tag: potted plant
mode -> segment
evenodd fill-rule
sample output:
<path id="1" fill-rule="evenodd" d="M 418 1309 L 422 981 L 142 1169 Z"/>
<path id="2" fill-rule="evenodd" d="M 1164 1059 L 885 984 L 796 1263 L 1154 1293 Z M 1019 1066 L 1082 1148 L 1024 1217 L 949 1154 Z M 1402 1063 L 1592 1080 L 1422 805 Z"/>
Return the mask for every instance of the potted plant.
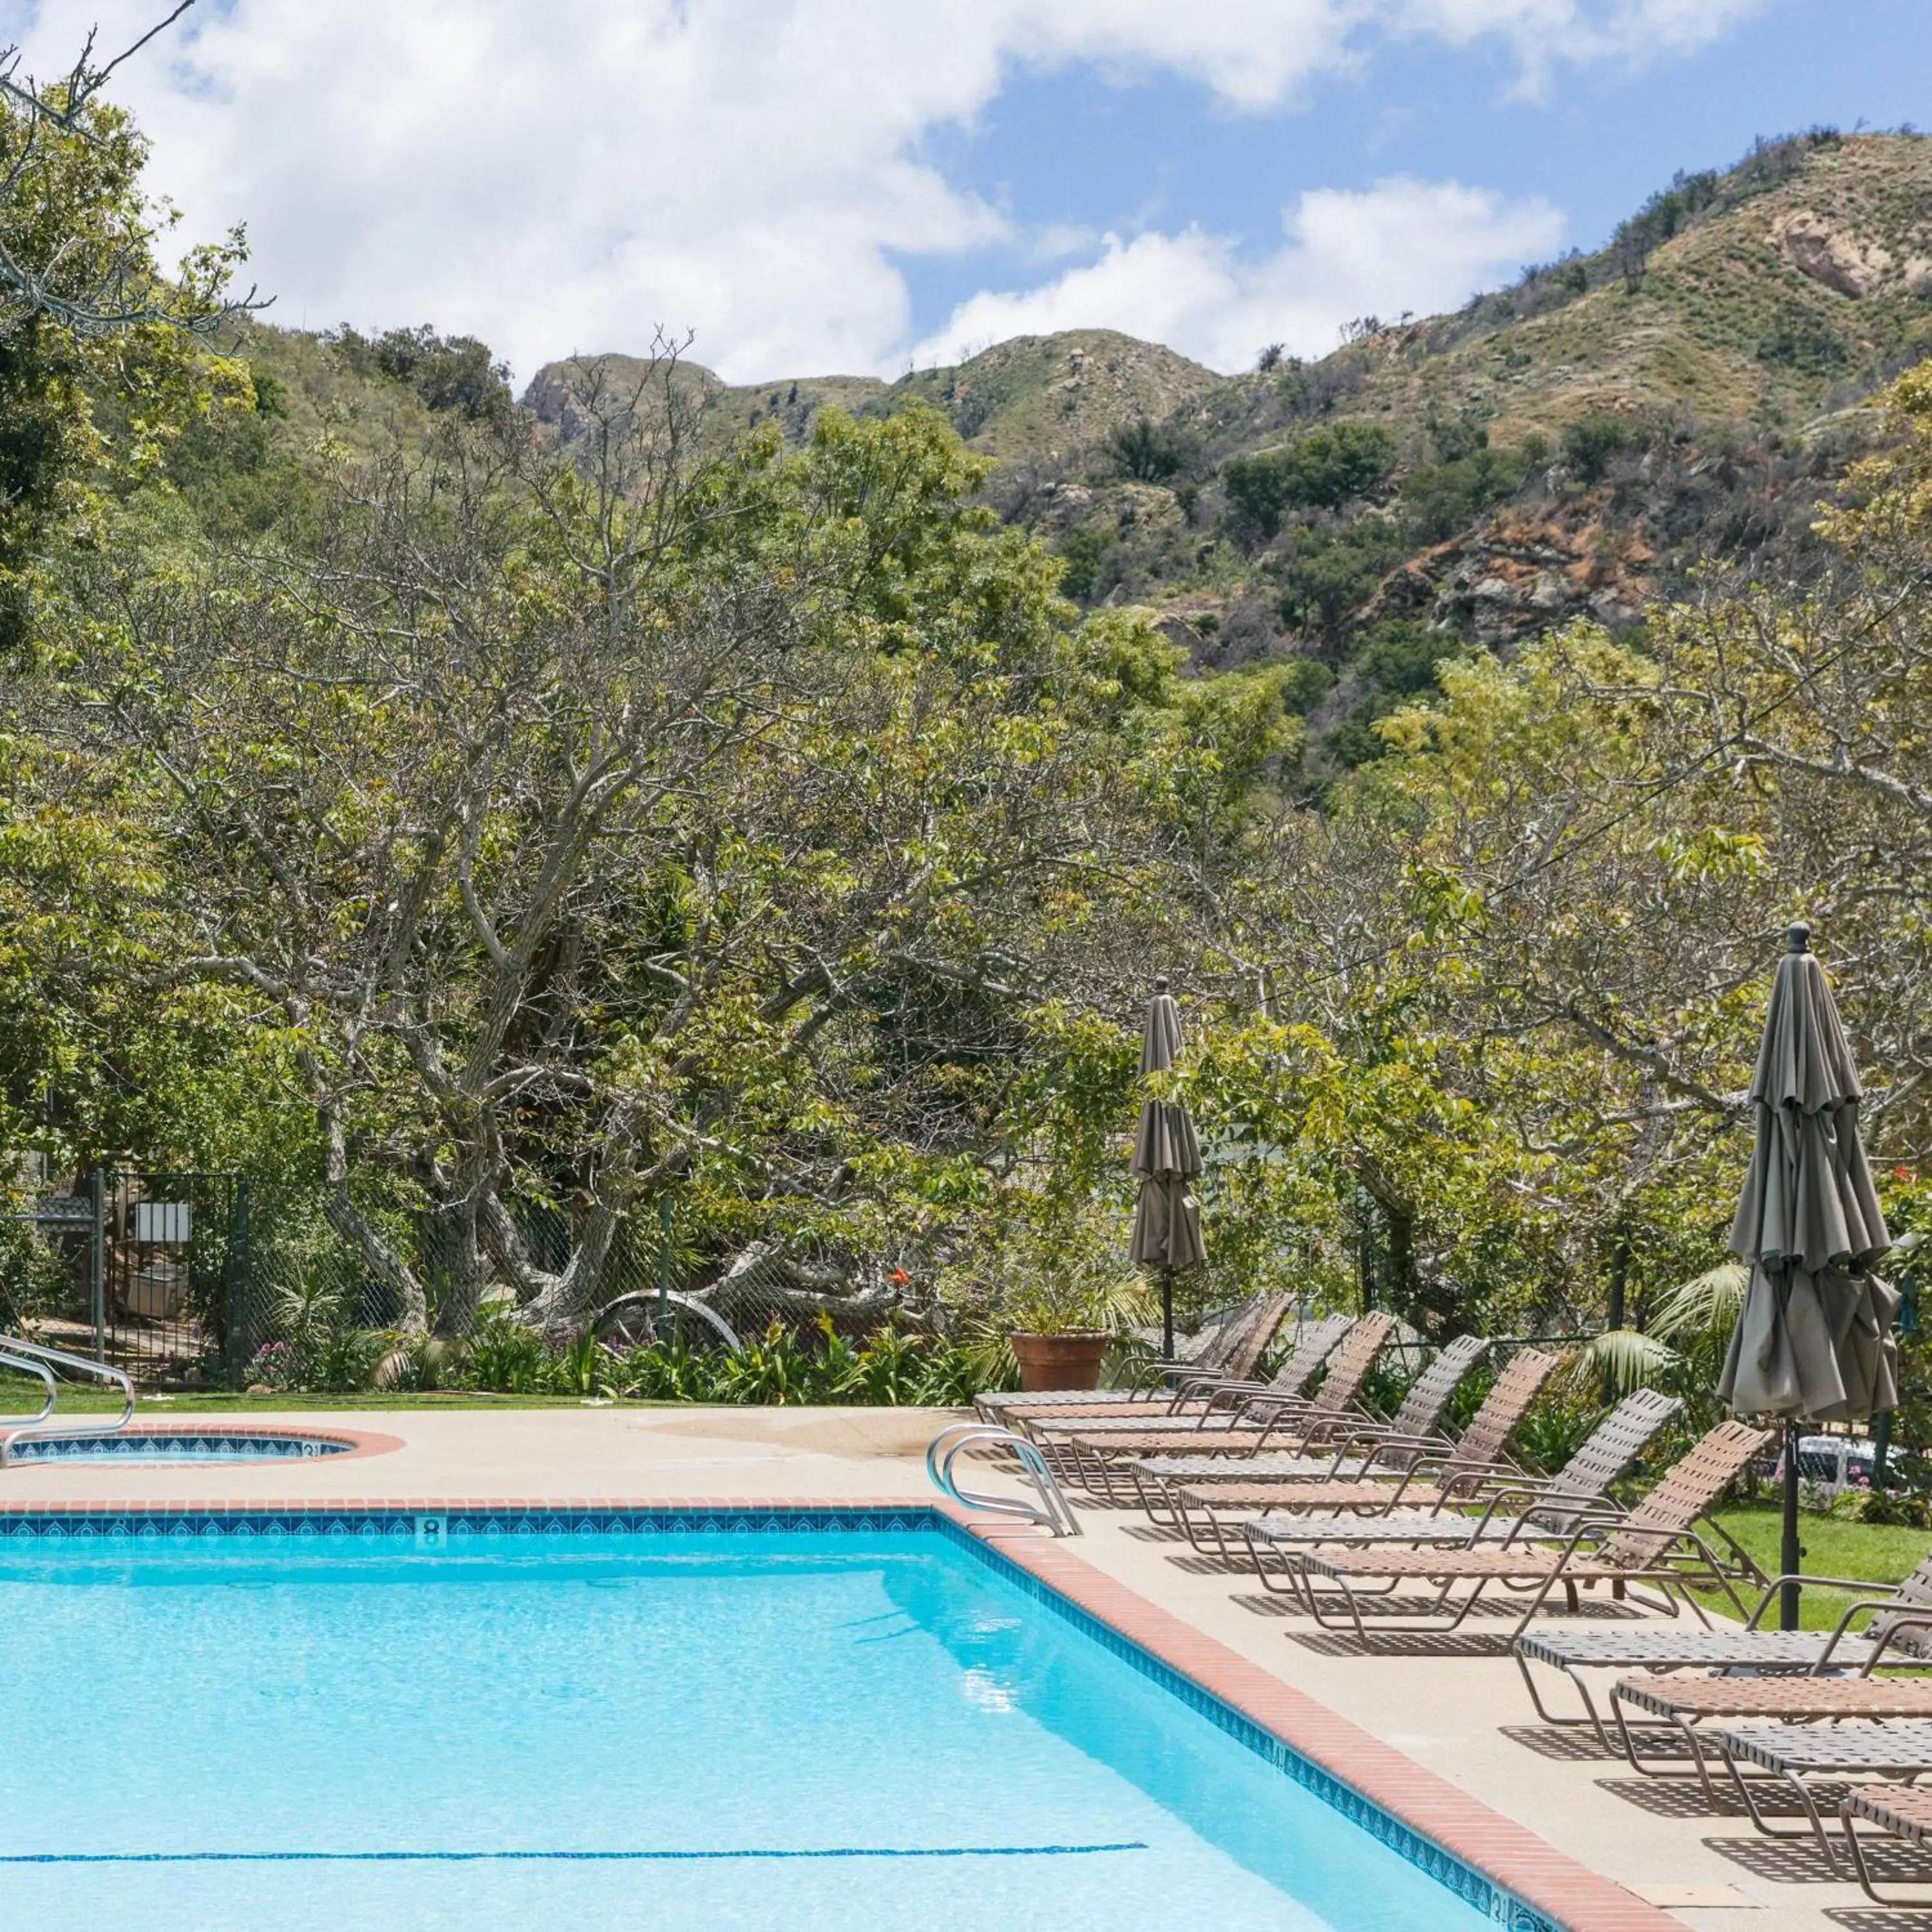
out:
<path id="1" fill-rule="evenodd" d="M 1008 1297 L 1003 1313 L 1024 1390 L 1091 1390 L 1097 1386 L 1103 1358 L 1115 1338 L 1108 1297 L 1095 1293 L 1090 1283 L 1062 1279 L 1031 1282 Z"/>
<path id="2" fill-rule="evenodd" d="M 1105 1356 L 1122 1342 L 1132 1324 L 1147 1320 L 1153 1304 L 1147 1282 L 1124 1252 L 1125 1218 L 1108 1202 L 1083 1194 L 1072 1199 L 1048 1190 L 1010 1186 L 1000 1190 L 980 1219 L 968 1225 L 939 1277 L 942 1296 L 968 1337 L 989 1381 L 1003 1381 L 1016 1361 L 1025 1390 L 1096 1387 Z"/>

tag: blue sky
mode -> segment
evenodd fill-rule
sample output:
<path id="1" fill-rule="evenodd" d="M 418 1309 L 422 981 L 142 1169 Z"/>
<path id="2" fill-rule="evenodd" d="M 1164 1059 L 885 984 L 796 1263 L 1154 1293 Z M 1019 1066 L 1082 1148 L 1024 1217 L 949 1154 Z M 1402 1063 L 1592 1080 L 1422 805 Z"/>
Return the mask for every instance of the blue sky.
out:
<path id="1" fill-rule="evenodd" d="M 1677 169 L 1725 164 L 1760 135 L 1814 124 L 1932 123 L 1932 0 L 203 0 L 182 26 L 128 68 L 123 92 L 154 139 L 153 174 L 198 236 L 246 220 L 260 277 L 290 323 L 430 322 L 484 335 L 519 368 L 572 351 L 643 349 L 661 325 L 734 380 L 841 370 L 888 374 L 1024 329 L 1104 325 L 1160 338 L 1219 368 L 1240 367 L 1268 340 L 1318 354 L 1354 314 L 1438 310 L 1569 246 L 1591 247 Z M 110 45 L 151 24 L 160 0 L 0 0 L 32 64 L 51 71 L 97 16 Z"/>
<path id="2" fill-rule="evenodd" d="M 1552 202 L 1562 217 L 1561 248 L 1592 248 L 1677 171 L 1730 165 L 1756 140 L 1816 125 L 1932 128 L 1932 0 L 1771 0 L 1720 37 L 1692 53 L 1560 69 L 1529 92 L 1514 52 L 1494 40 L 1458 50 L 1426 40 L 1381 43 L 1355 70 L 1318 78 L 1299 99 L 1259 112 L 1236 111 L 1198 82 L 1167 73 L 1124 76 L 1091 67 L 1015 74 L 974 126 L 934 130 L 926 148 L 948 179 L 1008 211 L 1028 232 L 1061 225 L 1093 234 L 1200 225 L 1264 248 L 1276 240 L 1283 199 L 1304 187 L 1367 189 L 1392 176 L 1455 181 Z M 984 287 L 1023 288 L 1040 278 L 1024 250 L 998 245 L 952 256 L 902 258 L 920 337 L 936 336 L 953 310 Z"/>

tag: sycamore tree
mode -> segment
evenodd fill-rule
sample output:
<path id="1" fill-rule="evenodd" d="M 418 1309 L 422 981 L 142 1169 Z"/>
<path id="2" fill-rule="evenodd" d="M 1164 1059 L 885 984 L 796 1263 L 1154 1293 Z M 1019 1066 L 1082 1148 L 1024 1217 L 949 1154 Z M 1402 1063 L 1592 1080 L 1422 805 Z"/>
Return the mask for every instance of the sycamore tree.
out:
<path id="1" fill-rule="evenodd" d="M 555 453 L 516 427 L 340 476 L 318 537 L 299 550 L 98 563 L 80 672 L 64 680 L 57 735 L 140 769 L 166 865 L 155 897 L 176 944 L 154 983 L 220 989 L 278 1039 L 315 1120 L 330 1221 L 398 1296 L 406 1325 L 462 1321 L 485 1288 L 507 1287 L 533 1325 L 568 1326 L 594 1306 L 618 1230 L 668 1186 L 725 1224 L 863 1216 L 914 1172 L 972 1144 L 976 1078 L 1046 988 L 1078 981 L 1078 952 L 1134 877 L 1117 838 L 1136 781 L 1118 746 L 1152 633 L 1115 618 L 1074 630 L 1049 558 L 967 502 L 982 472 L 938 418 L 918 412 L 861 425 L 828 411 L 801 454 L 755 437 L 715 463 L 692 459 L 672 358 L 620 395 L 590 387 L 590 432 Z M 439 1280 L 426 1280 L 370 1192 L 392 1177 L 438 1228 Z M 533 1205 L 570 1228 L 561 1258 L 530 1238 Z"/>

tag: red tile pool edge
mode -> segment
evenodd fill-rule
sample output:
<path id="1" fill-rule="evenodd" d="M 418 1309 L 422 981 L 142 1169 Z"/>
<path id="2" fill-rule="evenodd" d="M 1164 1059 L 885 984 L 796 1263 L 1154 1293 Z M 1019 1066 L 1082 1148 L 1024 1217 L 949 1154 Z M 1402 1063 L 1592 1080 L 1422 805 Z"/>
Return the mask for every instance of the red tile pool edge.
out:
<path id="1" fill-rule="evenodd" d="M 1234 1710 L 1423 1837 L 1428 1838 L 1570 1932 L 1685 1932 L 1681 1922 L 1562 1852 L 1386 1743 L 1084 1562 L 1062 1542 L 1036 1532 L 992 1526 L 943 1504 L 935 1508 L 1001 1556 Z"/>
<path id="2" fill-rule="evenodd" d="M 0 1514 L 58 1516 L 301 1514 L 446 1515 L 479 1511 L 682 1513 L 926 1513 L 940 1517 L 1222 1702 L 1419 1834 L 1428 1839 L 1569 1932 L 1687 1932 L 1682 1923 L 1538 1838 L 1380 1739 L 1119 1582 L 1044 1532 L 989 1524 L 946 1502 L 901 1497 L 778 1498 L 766 1497 L 265 1498 L 164 1501 L 143 1498 L 79 1502 L 24 1498 L 0 1499 Z M 283 1431 L 356 1438 L 358 1447 L 328 1460 L 401 1446 L 400 1440 L 366 1431 Z"/>

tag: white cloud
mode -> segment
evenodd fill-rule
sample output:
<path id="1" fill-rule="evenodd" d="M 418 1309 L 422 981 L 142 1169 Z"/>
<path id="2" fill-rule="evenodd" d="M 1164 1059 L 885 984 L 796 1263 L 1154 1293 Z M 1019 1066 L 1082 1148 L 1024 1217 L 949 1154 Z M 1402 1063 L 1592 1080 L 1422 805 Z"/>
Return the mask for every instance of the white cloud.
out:
<path id="1" fill-rule="evenodd" d="M 914 352 L 920 365 L 958 360 L 959 350 L 1020 334 L 1106 326 L 1162 343 L 1222 371 L 1250 367 L 1262 345 L 1280 341 L 1294 353 L 1319 355 L 1335 346 L 1340 324 L 1368 314 L 1389 319 L 1406 308 L 1423 314 L 1455 305 L 1501 272 L 1553 249 L 1562 234 L 1561 213 L 1543 200 L 1508 201 L 1485 190 L 1397 178 L 1362 192 L 1306 192 L 1286 218 L 1288 239 L 1276 253 L 1250 260 L 1232 238 L 1200 231 L 1107 238 L 1100 256 L 1030 291 L 976 295 Z"/>
<path id="2" fill-rule="evenodd" d="M 907 287 L 894 258 L 1004 244 L 1027 252 L 1004 214 L 952 185 L 924 154 L 934 130 L 973 124 L 1017 64 L 1182 74 L 1241 112 L 1281 106 L 1318 76 L 1360 60 L 1375 32 L 1422 32 L 1456 42 L 1498 36 L 1526 64 L 1630 52 L 1645 37 L 1686 45 L 1709 18 L 1735 16 L 1750 0 L 209 0 L 124 70 L 118 88 L 154 140 L 153 182 L 181 203 L 198 236 L 248 220 L 258 276 L 286 323 L 432 322 L 482 335 L 522 370 L 572 348 L 640 347 L 658 324 L 697 331 L 698 358 L 737 379 L 899 364 L 910 326 Z M 0 0 L 0 24 L 22 34 L 30 68 L 55 71 L 98 17 L 104 46 L 124 45 L 163 9 L 153 0 Z M 1259 302 L 1258 285 L 1231 244 L 1188 235 L 1120 244 L 1034 298 L 1110 272 L 1124 296 L 1160 250 Z M 1460 296 L 1481 254 L 1464 236 L 1454 274 L 1419 273 L 1401 286 L 1358 263 L 1349 270 L 1384 303 L 1423 307 L 1444 275 Z M 1303 202 L 1300 239 L 1277 259 L 1293 302 L 1319 304 L 1294 280 L 1293 262 L 1342 242 L 1318 236 L 1323 197 Z M 1520 220 L 1495 208 L 1477 225 Z"/>
<path id="3" fill-rule="evenodd" d="M 1435 35 L 1460 46 L 1490 37 L 1510 44 L 1522 63 L 1524 91 L 1540 92 L 1556 63 L 1617 61 L 1638 65 L 1661 56 L 1691 52 L 1720 38 L 1764 4 L 1764 0 L 1398 0 L 1392 23 L 1399 32 Z"/>

